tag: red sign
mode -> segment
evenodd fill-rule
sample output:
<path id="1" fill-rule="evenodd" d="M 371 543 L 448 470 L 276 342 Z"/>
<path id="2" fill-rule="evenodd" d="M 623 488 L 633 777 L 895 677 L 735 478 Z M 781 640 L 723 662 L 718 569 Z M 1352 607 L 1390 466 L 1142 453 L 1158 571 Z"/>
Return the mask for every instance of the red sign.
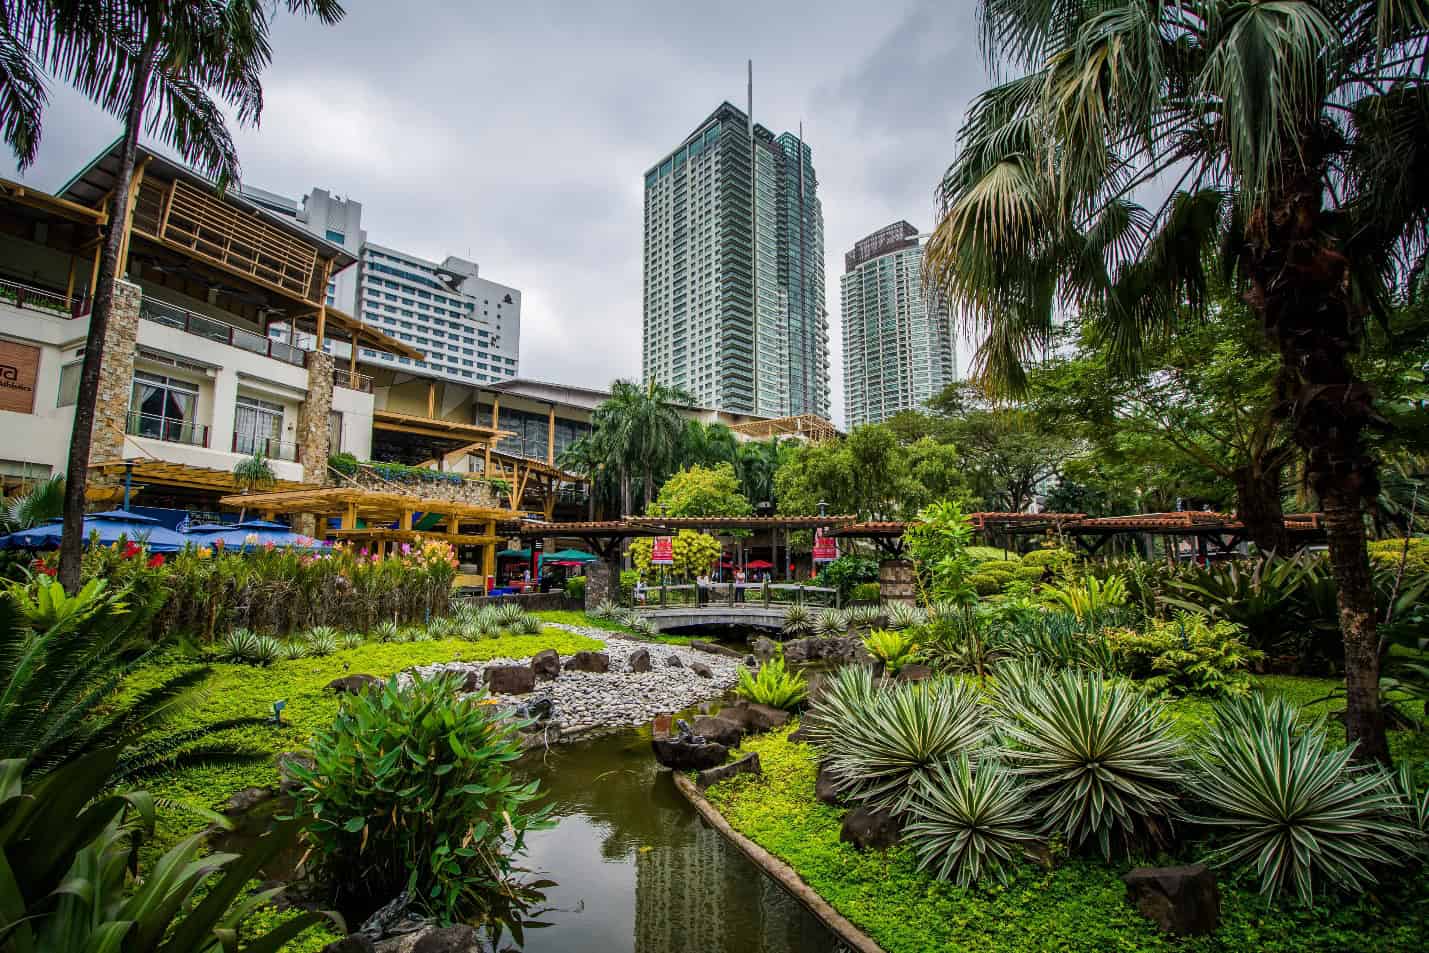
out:
<path id="1" fill-rule="evenodd" d="M 651 561 L 652 565 L 670 566 L 674 565 L 673 546 L 673 537 L 656 537 L 653 542 Z"/>
<path id="2" fill-rule="evenodd" d="M 837 539 L 826 535 L 822 529 L 816 529 L 813 548 L 813 562 L 830 562 L 836 560 L 839 556 Z"/>

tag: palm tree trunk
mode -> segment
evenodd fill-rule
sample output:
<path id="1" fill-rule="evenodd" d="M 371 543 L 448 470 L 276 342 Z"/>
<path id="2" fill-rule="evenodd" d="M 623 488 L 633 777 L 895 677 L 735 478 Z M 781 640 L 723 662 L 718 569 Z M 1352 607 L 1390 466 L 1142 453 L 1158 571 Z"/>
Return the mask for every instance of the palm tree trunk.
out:
<path id="1" fill-rule="evenodd" d="M 104 346 L 118 272 L 120 251 L 128 213 L 128 200 L 137 154 L 137 143 L 145 108 L 145 97 L 157 49 L 157 41 L 149 38 L 141 51 L 130 88 L 118 168 L 108 209 L 108 223 L 102 248 L 96 284 L 92 291 L 92 304 L 68 459 L 58 579 L 68 593 L 77 592 L 80 583 L 87 476 Z"/>
<path id="2" fill-rule="evenodd" d="M 1363 441 L 1363 430 L 1384 423 L 1374 409 L 1371 391 L 1357 375 L 1349 361 L 1363 326 L 1348 293 L 1348 266 L 1342 254 L 1328 244 L 1320 227 L 1322 191 L 1314 142 L 1306 142 L 1281 165 L 1286 170 L 1279 196 L 1251 216 L 1246 227 L 1248 269 L 1251 285 L 1247 301 L 1261 314 L 1267 335 L 1278 346 L 1282 362 L 1278 386 L 1283 411 L 1291 415 L 1295 443 L 1306 452 L 1306 473 L 1323 509 L 1345 653 L 1346 731 L 1358 760 L 1390 761 L 1379 695 L 1378 641 L 1373 582 L 1366 545 L 1363 502 L 1378 492 L 1377 468 Z"/>
<path id="3" fill-rule="evenodd" d="M 1265 468 L 1254 461 L 1234 469 L 1232 473 L 1237 492 L 1237 516 L 1245 528 L 1247 538 L 1256 545 L 1262 554 L 1275 553 L 1287 555 L 1291 548 L 1285 526 L 1281 495 L 1281 467 Z"/>

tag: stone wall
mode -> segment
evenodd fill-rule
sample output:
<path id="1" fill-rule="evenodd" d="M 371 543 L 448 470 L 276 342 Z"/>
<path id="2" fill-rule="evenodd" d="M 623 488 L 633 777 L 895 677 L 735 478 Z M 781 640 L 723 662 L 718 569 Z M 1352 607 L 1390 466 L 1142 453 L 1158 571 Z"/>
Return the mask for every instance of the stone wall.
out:
<path id="1" fill-rule="evenodd" d="M 881 601 L 885 603 L 899 603 L 909 605 L 916 605 L 916 594 L 913 562 L 905 559 L 885 559 L 879 562 L 879 580 Z"/>
<path id="2" fill-rule="evenodd" d="M 307 393 L 299 415 L 298 438 L 299 457 L 303 467 L 303 478 L 306 483 L 321 485 L 327 484 L 331 411 L 334 382 L 333 378 L 334 360 L 330 355 L 319 351 L 311 351 L 306 354 L 306 365 L 308 374 Z"/>
<path id="3" fill-rule="evenodd" d="M 603 558 L 588 563 L 585 568 L 586 583 L 585 596 L 585 606 L 588 611 L 604 601 L 609 600 L 619 602 L 619 568 L 612 569 L 611 563 Z"/>
<path id="4" fill-rule="evenodd" d="M 412 477 L 410 482 L 402 479 L 389 479 L 381 475 L 375 467 L 362 466 L 350 477 L 361 488 L 382 492 L 404 494 L 426 502 L 447 501 L 485 507 L 505 509 L 504 505 L 490 485 L 483 481 L 463 479 L 441 479 L 425 480 Z"/>
<path id="5" fill-rule="evenodd" d="M 126 427 L 133 386 L 133 374 L 140 315 L 141 289 L 137 285 L 124 281 L 116 281 L 104 342 L 90 455 L 90 463 L 122 459 Z"/>

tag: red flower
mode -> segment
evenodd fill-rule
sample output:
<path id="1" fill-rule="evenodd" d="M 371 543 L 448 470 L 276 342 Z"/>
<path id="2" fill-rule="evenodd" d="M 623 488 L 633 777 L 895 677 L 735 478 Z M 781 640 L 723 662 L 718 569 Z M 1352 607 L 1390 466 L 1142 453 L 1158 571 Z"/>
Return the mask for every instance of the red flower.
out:
<path id="1" fill-rule="evenodd" d="M 126 542 L 126 545 L 122 555 L 126 558 L 131 558 L 141 553 L 142 547 L 133 541 Z"/>
<path id="2" fill-rule="evenodd" d="M 148 568 L 160 568 L 164 563 L 163 555 L 155 554 L 150 557 L 147 563 Z"/>

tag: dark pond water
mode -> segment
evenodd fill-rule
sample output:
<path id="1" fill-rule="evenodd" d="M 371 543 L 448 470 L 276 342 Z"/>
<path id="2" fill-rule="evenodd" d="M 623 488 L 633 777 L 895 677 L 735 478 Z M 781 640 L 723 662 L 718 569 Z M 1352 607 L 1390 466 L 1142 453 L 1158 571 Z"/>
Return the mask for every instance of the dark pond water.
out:
<path id="1" fill-rule="evenodd" d="M 556 909 L 541 918 L 554 926 L 527 932 L 526 953 L 837 953 L 843 947 L 808 911 L 701 820 L 675 789 L 670 772 L 660 771 L 651 754 L 648 733 L 626 732 L 597 740 L 553 748 L 531 756 L 523 765 L 540 777 L 558 823 L 555 828 L 531 835 L 525 866 L 540 870 L 560 885 L 548 891 L 548 904 Z"/>

